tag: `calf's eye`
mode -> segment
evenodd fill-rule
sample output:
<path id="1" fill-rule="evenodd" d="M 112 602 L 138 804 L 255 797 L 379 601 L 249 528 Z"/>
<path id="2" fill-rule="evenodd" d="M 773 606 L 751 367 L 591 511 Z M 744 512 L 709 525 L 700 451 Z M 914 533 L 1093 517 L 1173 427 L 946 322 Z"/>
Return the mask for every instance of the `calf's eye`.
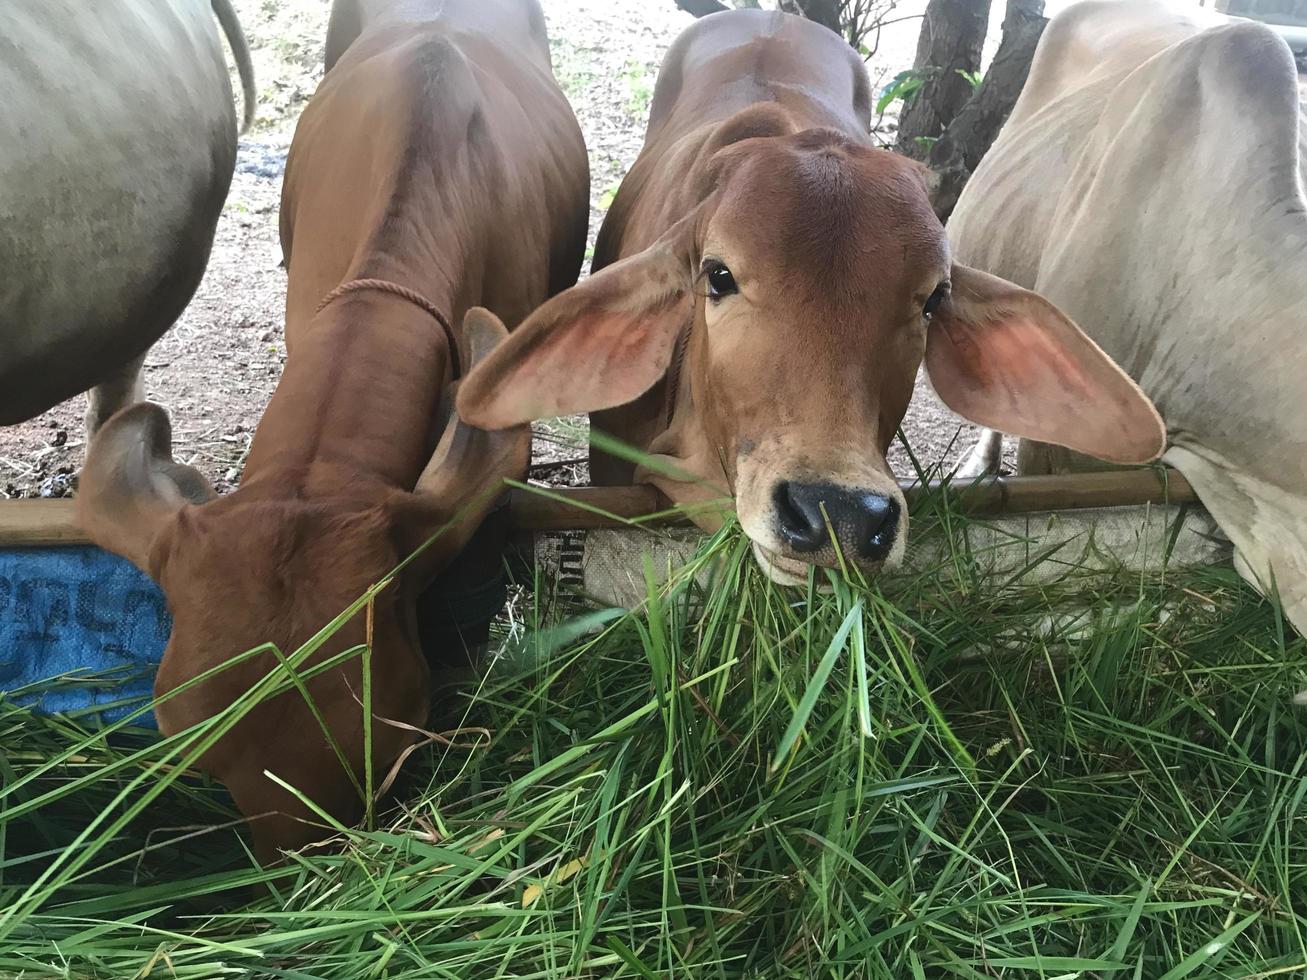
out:
<path id="1" fill-rule="evenodd" d="M 731 271 L 726 265 L 716 260 L 708 260 L 704 262 L 703 270 L 708 286 L 708 294 L 711 299 L 718 300 L 739 291 Z"/>
<path id="2" fill-rule="evenodd" d="M 925 303 L 922 310 L 924 319 L 928 321 L 932 319 L 935 314 L 948 295 L 950 287 L 948 283 L 941 283 L 935 289 Z"/>

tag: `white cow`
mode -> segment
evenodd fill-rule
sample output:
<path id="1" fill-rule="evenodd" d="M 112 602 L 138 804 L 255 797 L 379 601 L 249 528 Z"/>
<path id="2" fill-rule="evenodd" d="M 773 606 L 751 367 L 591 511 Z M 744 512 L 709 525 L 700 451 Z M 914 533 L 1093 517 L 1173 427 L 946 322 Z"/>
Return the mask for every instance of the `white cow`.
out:
<path id="1" fill-rule="evenodd" d="M 92 433 L 122 405 L 143 399 L 140 370 L 146 352 L 185 308 L 201 279 L 234 168 L 237 134 L 233 97 L 214 15 L 225 31 L 240 70 L 247 124 L 253 112 L 254 90 L 249 54 L 230 0 L 4 0 L 0 5 L 0 425 L 20 422 L 77 393 L 93 388 L 86 422 Z"/>
<path id="2" fill-rule="evenodd" d="M 1006 126 L 963 193 L 948 229 L 957 259 L 1040 292 L 1067 313 L 1134 378 L 1155 403 L 1167 424 L 1169 447 L 1164 459 L 1184 473 L 1235 546 L 1240 574 L 1267 592 L 1277 587 L 1290 621 L 1307 634 L 1307 210 L 1303 190 L 1303 129 L 1295 64 L 1283 39 L 1264 26 L 1137 0 L 1081 3 L 1052 20 L 1042 38 L 1028 81 Z M 1066 472 L 1089 465 L 1054 447 L 1022 444 L 1018 467 L 1024 472 Z M 979 454 L 993 459 L 997 437 L 982 441 Z"/>

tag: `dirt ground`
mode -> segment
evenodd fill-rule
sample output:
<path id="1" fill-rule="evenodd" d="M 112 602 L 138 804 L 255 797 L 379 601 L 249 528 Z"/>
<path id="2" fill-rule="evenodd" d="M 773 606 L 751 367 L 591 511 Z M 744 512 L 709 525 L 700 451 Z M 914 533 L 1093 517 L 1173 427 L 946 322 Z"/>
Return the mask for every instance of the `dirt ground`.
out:
<path id="1" fill-rule="evenodd" d="M 148 397 L 167 406 L 173 419 L 176 457 L 200 468 L 220 492 L 234 489 L 260 416 L 280 376 L 285 357 L 282 320 L 285 291 L 277 217 L 282 170 L 296 117 L 319 81 L 329 0 L 236 0 L 253 51 L 260 88 L 259 120 L 241 142 L 237 170 L 220 223 L 206 277 L 185 314 L 152 350 L 145 365 Z M 638 153 L 658 65 L 671 40 L 692 20 L 667 0 L 544 0 L 558 78 L 577 111 L 590 151 L 592 174 L 591 242 L 620 180 Z M 0 496 L 64 496 L 70 492 L 84 453 L 84 397 L 77 397 L 24 424 L 0 430 Z M 969 446 L 973 430 L 941 405 L 922 381 L 904 428 L 914 452 L 922 462 L 953 461 Z M 904 19 L 885 29 L 868 67 L 877 90 L 912 61 L 923 3 L 903 2 L 894 15 Z M 560 485 L 585 480 L 584 467 L 571 463 L 585 454 L 556 427 L 539 426 L 535 477 Z M 913 473 L 905 451 L 897 445 L 891 460 L 902 478 Z M 883 119 L 881 134 L 892 140 L 893 113 Z"/>

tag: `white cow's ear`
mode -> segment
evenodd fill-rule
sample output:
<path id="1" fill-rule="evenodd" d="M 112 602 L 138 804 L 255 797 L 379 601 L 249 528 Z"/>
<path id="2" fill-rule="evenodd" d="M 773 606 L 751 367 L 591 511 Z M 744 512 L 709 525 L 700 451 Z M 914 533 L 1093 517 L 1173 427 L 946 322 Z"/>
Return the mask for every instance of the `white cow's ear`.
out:
<path id="1" fill-rule="evenodd" d="M 646 250 L 606 268 L 550 300 L 534 312 L 461 383 L 456 405 L 463 420 L 484 429 L 501 429 L 538 419 L 611 408 L 632 401 L 652 387 L 667 372 L 679 333 L 693 315 L 693 276 L 690 263 L 691 215 Z"/>
<path id="2" fill-rule="evenodd" d="M 1155 460 L 1165 450 L 1166 430 L 1153 404 L 1123 370 L 1069 319 L 1047 300 L 1010 282 L 955 263 L 951 271 L 951 293 L 932 318 L 927 333 L 926 366 L 932 385 L 945 403 L 961 415 L 985 426 L 1025 438 L 1055 444 L 1114 463 L 1137 464 Z"/>
<path id="3" fill-rule="evenodd" d="M 216 496 L 211 486 L 195 468 L 173 461 L 171 449 L 171 425 L 165 410 L 154 403 L 140 403 L 119 412 L 99 430 L 90 446 L 80 479 L 76 502 L 79 521 L 95 543 L 126 558 L 157 579 L 154 544 L 162 530 L 171 525 L 176 514 L 188 504 L 203 504 Z"/>

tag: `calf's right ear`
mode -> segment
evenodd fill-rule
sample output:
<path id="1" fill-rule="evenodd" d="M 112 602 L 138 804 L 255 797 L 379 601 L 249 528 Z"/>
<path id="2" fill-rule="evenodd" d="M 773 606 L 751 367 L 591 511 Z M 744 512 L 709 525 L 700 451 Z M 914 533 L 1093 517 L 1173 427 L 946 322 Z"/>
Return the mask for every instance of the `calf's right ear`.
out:
<path id="1" fill-rule="evenodd" d="M 654 385 L 668 370 L 679 334 L 693 316 L 692 215 L 646 250 L 606 268 L 551 299 L 533 313 L 460 383 L 456 409 L 465 421 L 481 429 L 498 430 L 544 418 L 612 408 L 633 401 Z"/>

